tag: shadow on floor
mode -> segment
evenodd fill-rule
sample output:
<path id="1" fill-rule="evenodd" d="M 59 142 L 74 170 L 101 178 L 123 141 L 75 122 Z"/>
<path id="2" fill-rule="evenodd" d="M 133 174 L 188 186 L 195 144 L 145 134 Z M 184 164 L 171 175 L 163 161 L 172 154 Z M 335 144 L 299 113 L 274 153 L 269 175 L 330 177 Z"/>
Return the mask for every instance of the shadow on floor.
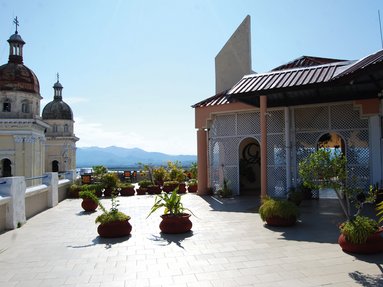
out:
<path id="1" fill-rule="evenodd" d="M 183 249 L 182 243 L 184 240 L 193 236 L 193 231 L 189 231 L 189 232 L 178 234 L 170 234 L 162 233 L 161 231 L 160 236 L 159 236 L 152 234 L 152 237 L 148 238 L 148 239 L 153 241 L 163 246 L 169 245 L 173 243 L 177 245 L 179 247 Z"/>
<path id="2" fill-rule="evenodd" d="M 236 196 L 229 198 L 221 198 L 217 196 L 201 196 L 209 205 L 214 211 L 235 212 L 245 212 L 253 213 L 258 211 L 260 204 L 260 196 Z"/>

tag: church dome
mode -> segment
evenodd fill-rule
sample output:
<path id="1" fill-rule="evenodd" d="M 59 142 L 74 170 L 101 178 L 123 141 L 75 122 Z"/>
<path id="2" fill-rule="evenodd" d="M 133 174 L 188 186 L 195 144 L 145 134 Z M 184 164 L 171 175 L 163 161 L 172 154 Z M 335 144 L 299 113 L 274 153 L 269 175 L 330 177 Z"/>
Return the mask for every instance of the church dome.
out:
<path id="1" fill-rule="evenodd" d="M 39 82 L 34 72 L 27 67 L 25 65 L 11 62 L 7 63 L 7 64 L 0 66 L 0 90 L 24 91 L 34 93 L 40 93 Z"/>
<path id="2" fill-rule="evenodd" d="M 70 106 L 63 101 L 62 100 L 54 99 L 54 100 L 50 102 L 45 106 L 43 110 L 42 115 L 43 120 L 59 119 L 62 120 L 73 120 L 73 114 L 71 109 Z"/>
<path id="3" fill-rule="evenodd" d="M 10 47 L 9 60 L 7 64 L 0 66 L 0 90 L 22 91 L 34 93 L 40 93 L 39 82 L 34 72 L 24 65 L 23 64 L 23 46 L 25 43 L 21 37 L 16 30 L 15 34 L 11 35 L 8 41 Z"/>
<path id="4" fill-rule="evenodd" d="M 42 116 L 43 120 L 50 120 L 54 119 L 63 120 L 73 120 L 73 113 L 69 105 L 65 103 L 62 99 L 62 91 L 63 87 L 57 78 L 57 82 L 53 85 L 54 91 L 54 100 L 48 103 L 44 108 L 42 112 Z"/>

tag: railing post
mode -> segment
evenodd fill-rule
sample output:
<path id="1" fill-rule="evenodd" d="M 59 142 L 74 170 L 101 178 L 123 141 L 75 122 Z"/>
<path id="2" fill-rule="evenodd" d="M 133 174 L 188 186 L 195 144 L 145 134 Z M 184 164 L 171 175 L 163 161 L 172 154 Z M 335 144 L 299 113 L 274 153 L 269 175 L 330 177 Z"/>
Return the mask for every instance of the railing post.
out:
<path id="1" fill-rule="evenodd" d="M 25 199 L 26 185 L 25 178 L 21 176 L 17 177 L 9 177 L 1 178 L 1 180 L 6 182 L 4 184 L 0 184 L 0 194 L 3 196 L 7 196 L 11 197 L 11 201 L 7 204 L 6 209 L 6 229 L 15 229 L 26 222 L 25 205 Z"/>
<path id="2" fill-rule="evenodd" d="M 45 173 L 42 181 L 43 183 L 44 184 L 48 186 L 48 205 L 49 207 L 53 207 L 57 205 L 58 203 L 58 173 L 56 172 L 51 172 L 49 173 Z"/>

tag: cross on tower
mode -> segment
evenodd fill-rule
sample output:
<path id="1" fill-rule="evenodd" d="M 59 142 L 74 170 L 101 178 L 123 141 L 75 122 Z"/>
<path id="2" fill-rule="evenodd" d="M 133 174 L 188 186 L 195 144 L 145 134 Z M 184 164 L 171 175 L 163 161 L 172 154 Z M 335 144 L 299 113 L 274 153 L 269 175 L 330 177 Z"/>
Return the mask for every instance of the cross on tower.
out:
<path id="1" fill-rule="evenodd" d="M 59 82 L 59 73 L 57 73 L 57 82 Z"/>
<path id="2" fill-rule="evenodd" d="M 18 33 L 18 29 L 19 23 L 17 16 L 16 17 L 13 21 L 14 25 L 15 23 L 16 29 L 16 33 L 15 31 L 16 35 Z"/>

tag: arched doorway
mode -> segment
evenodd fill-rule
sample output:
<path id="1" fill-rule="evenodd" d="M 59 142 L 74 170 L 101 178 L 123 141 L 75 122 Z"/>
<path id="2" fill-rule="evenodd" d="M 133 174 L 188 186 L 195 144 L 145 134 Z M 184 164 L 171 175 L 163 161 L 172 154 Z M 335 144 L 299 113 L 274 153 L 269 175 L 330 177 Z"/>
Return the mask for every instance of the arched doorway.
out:
<path id="1" fill-rule="evenodd" d="M 317 145 L 317 149 L 321 149 L 322 148 L 330 150 L 332 154 L 338 153 L 340 152 L 345 155 L 345 143 L 342 137 L 338 134 L 333 132 L 329 132 L 322 135 L 318 140 Z M 321 190 L 320 195 L 321 198 L 337 198 L 336 192 L 332 189 L 327 189 L 325 190 Z"/>
<path id="2" fill-rule="evenodd" d="M 58 172 L 59 170 L 59 162 L 57 160 L 53 160 L 55 161 L 52 161 L 52 172 Z"/>
<path id="3" fill-rule="evenodd" d="M 4 177 L 12 177 L 12 173 L 11 162 L 9 159 L 6 158 L 1 161 L 1 176 Z"/>
<path id="4" fill-rule="evenodd" d="M 240 143 L 239 148 L 239 171 L 240 193 L 242 195 L 260 195 L 261 182 L 260 169 L 260 144 L 256 139 L 252 138 L 246 138 Z"/>

